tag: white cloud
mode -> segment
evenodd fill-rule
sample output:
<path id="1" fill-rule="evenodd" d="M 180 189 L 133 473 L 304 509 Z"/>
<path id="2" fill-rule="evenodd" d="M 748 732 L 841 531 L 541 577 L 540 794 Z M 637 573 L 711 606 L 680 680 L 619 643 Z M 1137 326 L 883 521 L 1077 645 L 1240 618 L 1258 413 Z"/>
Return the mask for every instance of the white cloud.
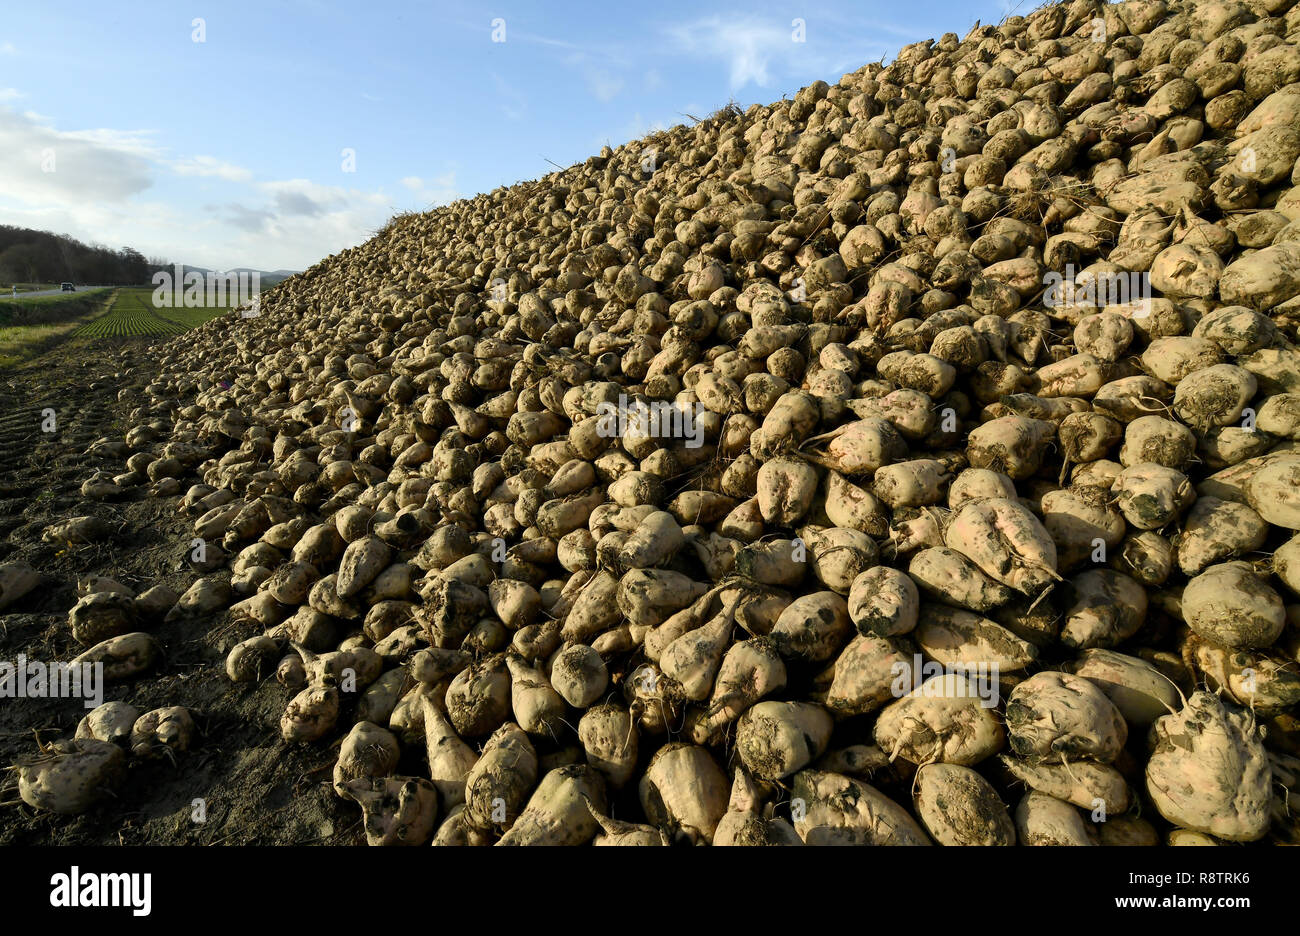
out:
<path id="1" fill-rule="evenodd" d="M 0 88 L 0 101 L 13 100 L 23 96 L 23 94 L 16 89 L 10 88 Z"/>
<path id="2" fill-rule="evenodd" d="M 0 153 L 4 153 L 0 182 L 0 210 L 6 223 L 69 234 L 86 242 L 134 246 L 148 256 L 217 269 L 240 267 L 305 269 L 326 256 L 361 243 L 402 208 L 423 208 L 458 197 L 454 172 L 427 178 L 408 176 L 397 193 L 362 190 L 297 178 L 253 183 L 250 171 L 210 156 L 172 158 L 155 144 L 152 132 L 103 129 L 60 131 L 39 115 L 19 113 L 0 104 Z M 219 178 L 240 187 L 232 200 L 207 205 L 184 195 L 184 179 Z M 180 188 L 180 200 L 146 199 L 150 187 L 165 180 Z"/>
<path id="3" fill-rule="evenodd" d="M 313 182 L 307 179 L 293 179 L 260 183 L 257 188 L 271 197 L 280 215 L 300 215 L 313 217 L 343 209 L 347 205 L 356 203 L 358 199 L 378 199 L 381 203 L 387 199 L 380 193 L 367 193 L 359 190 Z"/>
<path id="4" fill-rule="evenodd" d="M 735 90 L 752 83 L 765 87 L 770 84 L 773 60 L 790 56 L 798 45 L 792 41 L 790 28 L 781 26 L 774 22 L 747 17 L 727 18 L 715 15 L 688 23 L 670 27 L 667 31 L 679 51 L 689 54 L 722 60 L 727 63 L 731 88 Z"/>
<path id="5" fill-rule="evenodd" d="M 208 219 L 191 232 L 194 242 L 186 247 L 197 258 L 188 262 L 222 268 L 248 266 L 305 269 L 328 255 L 362 243 L 398 209 L 392 198 L 382 192 L 372 192 L 318 183 L 305 179 L 267 181 L 252 187 L 259 197 L 248 201 L 207 206 Z"/>
<path id="6" fill-rule="evenodd" d="M 427 207 L 446 204 L 462 196 L 456 187 L 456 172 L 449 172 L 442 175 L 426 180 L 418 176 L 410 176 L 400 179 L 401 184 L 415 194 L 422 207 Z"/>
<path id="7" fill-rule="evenodd" d="M 28 205 L 63 207 L 83 205 L 92 202 L 120 202 L 147 189 L 153 184 L 154 176 L 149 157 L 152 151 L 147 132 L 125 132 L 101 129 L 70 132 L 60 131 L 51 127 L 38 115 L 0 108 L 0 152 L 5 154 L 5 171 L 0 174 L 0 197 Z"/>
<path id="8" fill-rule="evenodd" d="M 175 173 L 185 176 L 214 177 L 233 182 L 245 182 L 252 179 L 252 173 L 247 169 L 231 164 L 210 156 L 201 155 L 172 161 L 170 165 Z"/>
<path id="9" fill-rule="evenodd" d="M 0 44 L 0 54 L 16 54 L 17 50 L 13 43 L 7 41 Z"/>
<path id="10" fill-rule="evenodd" d="M 873 33 L 911 35 L 908 29 L 873 20 L 864 28 L 826 15 L 806 22 L 802 40 L 796 42 L 794 22 L 786 17 L 760 18 L 747 14 L 726 15 L 714 15 L 666 27 L 663 31 L 670 41 L 670 51 L 696 58 L 721 62 L 728 70 L 730 87 L 733 92 L 751 83 L 765 89 L 779 82 L 796 81 L 801 84 L 815 76 L 836 81 L 845 68 L 856 67 L 874 56 L 874 51 L 888 48 Z"/>

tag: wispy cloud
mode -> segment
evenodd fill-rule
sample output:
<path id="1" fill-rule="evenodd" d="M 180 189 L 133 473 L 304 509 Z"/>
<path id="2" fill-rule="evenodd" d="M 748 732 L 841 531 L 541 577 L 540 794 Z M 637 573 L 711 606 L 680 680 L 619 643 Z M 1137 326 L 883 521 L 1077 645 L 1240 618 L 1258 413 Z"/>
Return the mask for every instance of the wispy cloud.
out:
<path id="1" fill-rule="evenodd" d="M 13 43 L 8 41 L 0 43 L 0 54 L 16 54 L 17 50 Z"/>
<path id="2" fill-rule="evenodd" d="M 59 135 L 70 140 L 74 140 L 116 151 L 127 153 L 146 159 L 159 159 L 163 153 L 156 141 L 157 130 L 123 130 L 108 128 L 89 129 L 63 132 Z M 25 116 L 47 124 L 51 119 L 28 111 Z"/>
<path id="3" fill-rule="evenodd" d="M 885 34 L 904 40 L 904 44 L 938 36 L 932 24 L 924 24 L 919 27 L 891 21 L 873 13 L 864 16 L 862 11 L 855 10 L 848 14 L 838 9 L 821 9 L 807 16 L 808 29 L 814 36 L 827 30 L 856 41 L 861 39 L 864 31 L 873 34 Z M 1010 0 L 992 0 L 998 3 L 1006 3 Z"/>
<path id="4" fill-rule="evenodd" d="M 792 39 L 791 28 L 780 28 L 775 22 L 748 17 L 733 18 L 716 15 L 670 27 L 666 32 L 679 52 L 722 60 L 727 63 L 731 88 L 735 90 L 751 83 L 766 87 L 770 85 L 774 60 L 790 57 L 797 45 Z"/>
<path id="5" fill-rule="evenodd" d="M 252 179 L 252 173 L 246 169 L 209 156 L 200 155 L 173 161 L 169 165 L 177 174 L 185 176 L 214 177 L 233 182 L 244 182 Z"/>
<path id="6" fill-rule="evenodd" d="M 496 44 L 505 45 L 518 42 L 575 50 L 581 47 L 571 41 L 558 39 L 531 32 L 523 31 L 512 25 L 514 18 L 505 15 L 505 42 Z M 495 17 L 482 21 L 457 20 L 452 24 L 471 33 L 479 33 L 485 40 L 496 34 Z"/>
<path id="7" fill-rule="evenodd" d="M 516 31 L 507 31 L 507 41 L 521 39 L 526 42 L 560 48 L 571 49 L 580 49 L 578 45 L 566 40 L 561 40 L 530 33 L 523 33 Z"/>
<path id="8" fill-rule="evenodd" d="M 513 85 L 496 72 L 492 72 L 491 76 L 498 95 L 499 101 L 503 113 L 509 120 L 518 120 L 525 116 L 527 109 L 527 99 L 517 86 Z"/>
<path id="9" fill-rule="evenodd" d="M 623 79 L 601 68 L 592 67 L 585 70 L 585 79 L 588 88 L 597 99 L 603 102 L 610 102 L 623 88 L 625 83 Z"/>
<path id="10" fill-rule="evenodd" d="M 805 80 L 815 75 L 831 79 L 847 68 L 859 65 L 877 50 L 886 51 L 890 44 L 870 36 L 871 32 L 909 38 L 915 35 L 909 29 L 873 20 L 858 23 L 858 29 L 846 29 L 846 24 L 828 17 L 810 17 L 801 23 L 782 17 L 759 17 L 752 14 L 737 13 L 725 15 L 716 14 L 662 28 L 672 52 L 697 59 L 712 60 L 727 68 L 730 87 L 733 92 L 751 84 L 763 88 L 792 79 Z M 861 36 L 864 26 L 868 36 Z"/>

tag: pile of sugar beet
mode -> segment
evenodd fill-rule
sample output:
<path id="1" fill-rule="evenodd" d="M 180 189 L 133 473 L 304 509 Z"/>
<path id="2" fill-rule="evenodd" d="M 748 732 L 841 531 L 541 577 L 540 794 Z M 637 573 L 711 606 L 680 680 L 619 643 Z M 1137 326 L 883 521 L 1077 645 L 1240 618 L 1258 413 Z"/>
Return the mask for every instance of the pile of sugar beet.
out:
<path id="1" fill-rule="evenodd" d="M 1300 469 L 1300 7 L 1287 0 L 1099 3 L 1077 0 L 928 42 L 782 101 L 666 130 L 542 178 L 410 217 L 270 291 L 257 317 L 228 316 L 154 350 L 160 374 L 135 404 L 131 431 L 96 448 L 129 457 L 127 473 L 88 479 L 90 497 L 144 485 L 192 517 L 207 569 L 169 615 L 227 614 L 253 634 L 228 650 L 230 679 L 284 694 L 283 741 L 337 749 L 333 789 L 357 804 L 372 844 L 1211 844 L 1300 841 L 1289 795 L 1300 769 Z M 142 628 L 131 601 L 90 594 L 75 611 L 87 653 L 123 680 L 154 664 L 168 627 Z M 95 790 L 121 771 L 122 721 L 106 717 L 25 767 L 25 788 Z"/>

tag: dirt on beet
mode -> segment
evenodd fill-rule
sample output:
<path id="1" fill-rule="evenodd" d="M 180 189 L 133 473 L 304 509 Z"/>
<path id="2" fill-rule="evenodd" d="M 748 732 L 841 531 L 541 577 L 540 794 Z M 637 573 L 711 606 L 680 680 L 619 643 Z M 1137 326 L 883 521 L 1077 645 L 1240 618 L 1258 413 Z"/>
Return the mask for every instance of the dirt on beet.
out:
<path id="1" fill-rule="evenodd" d="M 71 638 L 67 612 L 76 602 L 79 577 L 106 575 L 139 592 L 161 582 L 181 594 L 198 576 L 187 562 L 192 523 L 174 511 L 178 498 L 149 498 L 146 485 L 129 488 L 116 500 L 98 501 L 80 496 L 80 485 L 96 470 L 124 471 L 120 461 L 85 454 L 91 443 L 102 436 L 121 438 L 138 393 L 153 377 L 147 349 L 155 339 L 69 340 L 20 368 L 0 372 L 0 562 L 25 560 L 43 576 L 39 587 L 0 613 L 0 661 L 69 661 L 83 649 Z M 142 711 L 177 704 L 190 708 L 200 735 L 189 751 L 171 760 L 144 762 L 132 758 L 128 778 L 108 801 L 76 817 L 33 810 L 18 798 L 16 771 L 0 773 L 0 845 L 31 844 L 365 844 L 358 808 L 335 797 L 328 783 L 336 753 L 332 748 L 292 746 L 279 740 L 278 721 L 291 694 L 271 677 L 257 684 L 233 684 L 224 673 L 225 651 L 258 627 L 230 623 L 224 610 L 204 618 L 162 623 L 151 629 L 165 650 L 164 660 L 143 678 L 103 686 L 103 701 L 125 701 Z M 39 744 L 70 738 L 88 709 L 82 699 L 0 698 L 0 768 L 39 752 Z M 115 532 L 103 544 L 72 546 L 42 543 L 41 532 L 50 523 L 81 514 L 110 520 Z M 44 430 L 52 409 L 55 432 Z"/>

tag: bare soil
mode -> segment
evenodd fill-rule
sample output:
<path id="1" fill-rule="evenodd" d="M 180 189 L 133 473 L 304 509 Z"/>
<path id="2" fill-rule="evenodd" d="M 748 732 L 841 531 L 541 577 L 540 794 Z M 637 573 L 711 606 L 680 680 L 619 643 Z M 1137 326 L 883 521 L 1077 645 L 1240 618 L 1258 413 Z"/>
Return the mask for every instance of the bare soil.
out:
<path id="1" fill-rule="evenodd" d="M 90 443 L 101 436 L 121 437 L 127 428 L 133 388 L 142 388 L 151 377 L 147 347 L 158 339 L 69 340 L 20 368 L 0 372 L 0 561 L 25 560 L 42 574 L 42 585 L 0 614 L 0 660 L 68 661 L 83 649 L 71 638 L 66 615 L 75 602 L 77 578 L 92 574 L 110 576 L 140 592 L 160 582 L 182 593 L 196 577 L 186 558 L 192 527 L 174 511 L 177 498 L 149 498 L 142 486 L 108 503 L 81 497 L 79 486 L 95 469 L 126 470 L 119 462 L 85 454 Z M 128 778 L 113 799 L 79 816 L 59 816 L 31 809 L 18 798 L 14 771 L 0 773 L 0 844 L 364 844 L 358 808 L 335 797 L 328 784 L 336 753 L 331 746 L 290 746 L 279 740 L 278 723 L 290 694 L 272 678 L 255 685 L 232 683 L 224 673 L 225 650 L 252 632 L 227 623 L 224 610 L 206 618 L 158 625 L 153 631 L 165 650 L 165 660 L 144 678 L 105 686 L 104 701 L 125 701 L 144 711 L 164 705 L 189 706 L 201 734 L 194 747 L 173 762 L 132 762 Z M 0 699 L 0 767 L 37 752 L 38 745 L 71 736 L 87 709 L 82 699 Z M 70 548 L 41 542 L 41 531 L 50 523 L 76 515 L 96 515 L 112 522 L 115 531 L 107 542 Z M 42 412 L 55 411 L 57 432 L 42 432 Z"/>

